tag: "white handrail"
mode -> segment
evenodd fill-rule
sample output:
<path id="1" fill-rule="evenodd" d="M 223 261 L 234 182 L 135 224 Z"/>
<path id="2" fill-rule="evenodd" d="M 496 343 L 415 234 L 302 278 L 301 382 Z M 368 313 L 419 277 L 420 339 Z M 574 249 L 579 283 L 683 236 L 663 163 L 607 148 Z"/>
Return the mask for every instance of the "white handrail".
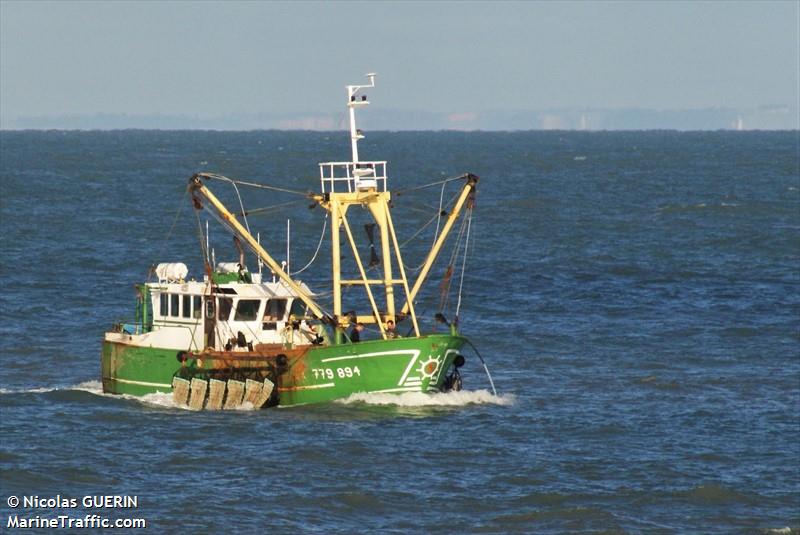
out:
<path id="1" fill-rule="evenodd" d="M 370 161 L 354 162 L 324 162 L 319 164 L 320 168 L 321 189 L 323 193 L 365 190 L 374 188 L 378 191 L 387 191 L 386 161 Z M 344 185 L 337 189 L 337 183 Z"/>

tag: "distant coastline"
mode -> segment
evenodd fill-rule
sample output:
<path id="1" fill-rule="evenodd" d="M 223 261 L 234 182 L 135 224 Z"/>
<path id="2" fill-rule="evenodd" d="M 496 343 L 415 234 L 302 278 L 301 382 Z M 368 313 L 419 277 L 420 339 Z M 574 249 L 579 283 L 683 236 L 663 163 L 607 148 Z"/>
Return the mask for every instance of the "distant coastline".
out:
<path id="1" fill-rule="evenodd" d="M 800 116 L 798 109 L 787 106 L 775 105 L 749 109 L 713 108 L 680 110 L 630 109 L 558 109 L 535 111 L 508 111 L 433 113 L 410 110 L 377 110 L 363 118 L 364 130 L 421 131 L 440 130 L 471 131 L 569 130 L 574 131 L 647 130 L 800 130 Z M 182 115 L 70 114 L 55 116 L 22 116 L 14 118 L 3 118 L 0 122 L 0 130 L 112 130 L 131 129 L 154 130 L 209 130 L 230 131 L 275 130 L 336 131 L 347 129 L 344 114 L 255 113 L 207 117 Z"/>

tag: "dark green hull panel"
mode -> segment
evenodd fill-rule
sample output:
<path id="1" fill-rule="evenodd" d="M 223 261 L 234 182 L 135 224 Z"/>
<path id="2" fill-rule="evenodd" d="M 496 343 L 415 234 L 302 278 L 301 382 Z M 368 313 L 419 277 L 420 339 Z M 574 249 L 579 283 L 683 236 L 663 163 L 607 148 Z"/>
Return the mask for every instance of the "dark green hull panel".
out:
<path id="1" fill-rule="evenodd" d="M 272 404 L 291 405 L 326 402 L 346 397 L 357 392 L 425 392 L 442 390 L 447 372 L 466 340 L 462 337 L 449 335 L 429 335 L 415 338 L 367 341 L 362 343 L 312 347 L 265 352 L 223 353 L 211 352 L 196 354 L 183 353 L 172 349 L 141 347 L 120 342 L 104 341 L 102 353 L 102 379 L 104 392 L 139 396 L 159 392 L 171 393 L 173 377 L 212 379 L 259 380 L 269 378 L 277 387 Z"/>

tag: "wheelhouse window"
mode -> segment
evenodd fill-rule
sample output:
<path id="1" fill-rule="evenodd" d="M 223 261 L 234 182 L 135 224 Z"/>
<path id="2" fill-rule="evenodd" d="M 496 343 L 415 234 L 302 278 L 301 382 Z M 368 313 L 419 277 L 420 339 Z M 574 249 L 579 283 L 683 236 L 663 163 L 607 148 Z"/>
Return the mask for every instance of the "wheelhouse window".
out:
<path id="1" fill-rule="evenodd" d="M 226 321 L 229 319 L 232 308 L 233 299 L 229 298 L 218 298 L 218 319 L 221 320 Z"/>
<path id="2" fill-rule="evenodd" d="M 170 294 L 170 316 L 177 317 L 180 315 L 180 294 Z"/>
<path id="3" fill-rule="evenodd" d="M 167 317 L 169 314 L 169 294 L 161 293 L 159 297 L 160 309 L 160 317 Z"/>
<path id="4" fill-rule="evenodd" d="M 300 298 L 294 298 L 290 310 L 290 316 L 294 316 L 298 321 L 306 316 L 307 306 Z"/>
<path id="5" fill-rule="evenodd" d="M 279 321 L 283 320 L 286 311 L 287 303 L 287 299 L 268 299 L 263 320 L 266 321 Z"/>
<path id="6" fill-rule="evenodd" d="M 187 295 L 182 295 L 181 299 L 182 301 L 182 318 L 191 318 L 191 296 Z"/>
<path id="7" fill-rule="evenodd" d="M 193 312 L 193 318 L 199 319 L 201 315 L 201 296 L 192 296 Z"/>
<path id="8" fill-rule="evenodd" d="M 235 316 L 235 321 L 253 321 L 257 319 L 261 303 L 262 302 L 259 300 L 242 299 L 238 301 Z"/>

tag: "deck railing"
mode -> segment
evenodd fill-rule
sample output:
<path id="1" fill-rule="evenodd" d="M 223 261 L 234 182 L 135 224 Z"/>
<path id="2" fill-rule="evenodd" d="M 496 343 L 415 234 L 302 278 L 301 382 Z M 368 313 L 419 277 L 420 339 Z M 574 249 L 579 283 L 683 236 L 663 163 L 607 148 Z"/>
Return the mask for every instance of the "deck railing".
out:
<path id="1" fill-rule="evenodd" d="M 318 164 L 320 168 L 321 188 L 322 193 L 337 193 L 363 191 L 374 189 L 378 191 L 386 191 L 387 186 L 386 161 L 365 161 L 363 162 L 326 162 Z"/>

